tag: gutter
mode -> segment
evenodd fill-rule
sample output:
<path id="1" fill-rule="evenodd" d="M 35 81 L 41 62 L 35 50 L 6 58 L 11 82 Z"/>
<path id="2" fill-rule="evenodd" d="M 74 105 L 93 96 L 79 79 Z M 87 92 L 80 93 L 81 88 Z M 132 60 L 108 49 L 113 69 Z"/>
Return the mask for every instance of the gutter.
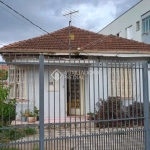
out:
<path id="1" fill-rule="evenodd" d="M 76 55 L 83 56 L 95 56 L 110 57 L 145 57 L 149 58 L 150 57 L 150 53 L 143 53 L 145 54 L 139 53 L 124 53 L 126 54 L 118 53 L 110 53 L 112 54 L 106 53 L 99 53 L 95 52 L 97 53 L 82 52 L 77 52 L 79 53 L 71 53 L 72 56 L 78 56 Z M 19 54 L 23 56 L 26 55 L 31 55 L 29 54 L 35 55 L 39 55 L 41 54 L 49 56 L 69 56 L 69 53 L 65 52 L 63 53 L 26 53 L 20 54 L 22 53 L 16 53 L 16 55 L 18 54 L 19 56 Z M 3 53 L 2 57 L 4 57 L 8 55 L 8 53 Z M 11 54 L 10 55 L 11 57 Z"/>
<path id="2" fill-rule="evenodd" d="M 149 59 L 150 55 L 150 54 L 111 54 L 97 53 L 79 53 L 79 55 L 81 55 L 86 56 L 84 55 L 89 56 L 97 56 L 110 57 L 148 57 Z"/>

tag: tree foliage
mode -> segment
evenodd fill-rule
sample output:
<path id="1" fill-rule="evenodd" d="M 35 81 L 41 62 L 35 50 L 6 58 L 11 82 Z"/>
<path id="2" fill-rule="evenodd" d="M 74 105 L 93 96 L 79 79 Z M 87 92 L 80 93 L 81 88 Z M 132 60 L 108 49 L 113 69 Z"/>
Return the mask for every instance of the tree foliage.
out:
<path id="1" fill-rule="evenodd" d="M 8 86 L 7 83 L 3 83 L 0 87 L 0 122 L 1 126 L 6 126 L 8 122 L 9 124 L 11 121 L 11 120 L 15 119 L 16 113 L 15 111 L 16 101 L 15 99 L 8 99 L 8 97 L 10 90 L 11 86 Z"/>
<path id="2" fill-rule="evenodd" d="M 3 69 L 0 69 L 0 80 L 7 80 L 8 75 L 8 71 Z"/>

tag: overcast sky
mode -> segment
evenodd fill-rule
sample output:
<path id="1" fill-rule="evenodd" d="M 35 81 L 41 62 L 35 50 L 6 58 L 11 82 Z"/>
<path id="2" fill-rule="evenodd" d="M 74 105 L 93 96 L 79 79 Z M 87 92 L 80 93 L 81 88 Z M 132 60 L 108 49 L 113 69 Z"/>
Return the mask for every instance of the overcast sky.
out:
<path id="1" fill-rule="evenodd" d="M 71 25 L 81 28 L 97 32 L 112 21 L 117 17 L 134 5 L 141 0 L 3 0 L 4 2 L 39 26 L 46 30 L 46 31 L 51 32 L 68 26 L 68 20 L 62 15 L 71 10 L 79 10 L 79 14 L 73 17 L 74 21 Z M 3 45 L 22 40 L 27 39 L 41 35 L 45 34 L 45 33 L 32 25 L 11 10 L 6 7 L 0 3 L 0 44 L 4 44 Z"/>

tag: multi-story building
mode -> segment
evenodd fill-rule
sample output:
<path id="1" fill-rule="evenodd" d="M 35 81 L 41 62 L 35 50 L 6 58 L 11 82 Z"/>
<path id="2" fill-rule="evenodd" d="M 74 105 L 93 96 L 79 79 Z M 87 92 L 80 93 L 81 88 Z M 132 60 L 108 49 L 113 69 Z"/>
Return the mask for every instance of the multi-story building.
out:
<path id="1" fill-rule="evenodd" d="M 112 34 L 118 36 L 129 39 L 131 39 L 142 42 L 149 43 L 150 45 L 150 0 L 142 0 L 135 5 L 113 21 L 101 30 L 100 29 L 99 33 L 106 35 Z"/>

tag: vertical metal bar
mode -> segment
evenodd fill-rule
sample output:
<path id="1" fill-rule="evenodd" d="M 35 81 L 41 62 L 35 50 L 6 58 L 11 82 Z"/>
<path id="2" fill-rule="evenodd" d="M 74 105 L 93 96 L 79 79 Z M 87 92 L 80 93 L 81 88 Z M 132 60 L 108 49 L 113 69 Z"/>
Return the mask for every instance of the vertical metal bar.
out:
<path id="1" fill-rule="evenodd" d="M 141 111 L 142 113 L 142 108 L 143 106 L 141 100 L 141 63 L 139 63 L 139 91 L 140 105 L 140 112 L 139 117 L 143 117 Z M 138 120 L 140 121 L 139 125 L 140 123 L 140 129 L 142 129 L 142 119 Z"/>
<path id="2" fill-rule="evenodd" d="M 88 78 L 89 77 L 88 83 L 89 85 L 88 86 L 89 90 L 88 88 L 89 92 L 89 112 L 91 112 L 91 106 L 90 108 L 91 104 L 91 96 L 90 89 L 91 91 L 91 86 L 90 81 L 91 83 L 91 76 L 89 72 Z M 90 148 L 91 150 L 91 120 L 90 118 L 89 131 L 90 136 L 89 140 L 90 138 L 90 144 L 89 142 Z M 89 67 L 89 71 L 90 73 L 91 66 Z M 90 63 L 90 60 L 88 60 L 88 63 Z"/>
<path id="3" fill-rule="evenodd" d="M 41 55 L 39 57 L 39 64 L 40 62 L 39 71 L 39 105 L 40 109 L 39 124 L 39 134 L 40 146 L 40 150 L 44 150 L 44 57 L 45 56 Z"/>
<path id="4" fill-rule="evenodd" d="M 97 70 L 97 67 L 95 66 L 95 61 L 93 60 L 93 99 L 94 99 L 94 122 L 93 123 L 94 123 L 94 137 L 93 138 L 94 138 L 94 142 L 96 142 L 95 135 L 96 134 L 96 129 L 95 129 L 95 114 L 96 112 L 95 112 L 95 87 L 96 85 L 95 85 L 95 77 L 96 77 L 96 73 L 95 73 L 95 70 Z M 93 143 L 94 146 L 95 146 L 96 149 L 96 143 Z M 95 144 L 95 145 L 94 144 Z"/>
<path id="5" fill-rule="evenodd" d="M 138 66 L 136 62 L 135 61 L 136 70 L 135 75 L 135 79 L 136 83 L 135 81 L 136 90 L 135 88 L 136 98 L 136 102 L 135 100 L 136 104 L 136 117 L 137 119 L 134 121 L 137 123 L 133 124 L 137 126 L 137 130 L 138 128 L 138 117 L 139 117 L 138 111 L 138 107 L 139 101 L 138 103 L 138 98 L 137 93 L 138 95 L 138 88 L 137 90 L 138 84 L 137 86 L 138 78 L 138 74 L 137 76 L 138 70 Z"/>
<path id="6" fill-rule="evenodd" d="M 125 102 L 126 98 L 125 100 L 126 92 L 126 86 L 125 88 L 126 84 L 126 66 L 124 61 L 123 63 L 123 87 L 124 91 L 123 95 L 124 99 L 123 97 L 124 102 Z M 125 119 L 124 123 L 125 121 L 125 132 L 127 130 L 126 126 L 127 128 L 127 121 Z M 125 116 L 122 117 L 126 119 L 126 113 Z M 125 104 L 125 103 L 124 103 L 124 104 Z"/>
<path id="7" fill-rule="evenodd" d="M 81 118 L 81 99 L 82 101 L 81 94 L 81 88 L 82 84 L 81 79 L 79 74 L 79 81 L 78 80 L 79 84 L 79 94 L 80 108 L 80 146 L 81 144 L 81 125 L 82 127 Z M 80 60 L 80 58 L 79 61 L 79 67 L 81 64 Z M 81 71 L 80 66 L 79 68 L 79 72 L 80 74 L 80 69 Z"/>
<path id="8" fill-rule="evenodd" d="M 86 108 L 87 104 L 86 106 L 87 101 L 85 97 L 86 89 L 87 91 L 86 85 L 88 85 L 84 83 L 87 83 L 84 81 L 87 81 L 85 74 L 86 70 L 87 71 L 85 67 L 86 63 L 85 65 L 85 58 L 84 61 L 84 66 L 83 77 L 83 81 L 84 87 L 83 85 L 84 91 L 83 90 L 84 94 L 84 108 L 85 122 L 85 150 L 86 148 L 87 142 L 86 144 L 87 138 L 86 136 L 87 132 L 87 127 L 86 129 L 87 125 L 87 121 L 86 117 L 87 109 Z"/>
<path id="9" fill-rule="evenodd" d="M 69 65 L 69 72 L 70 76 L 69 81 L 69 114 L 70 128 L 70 138 L 71 136 L 71 109 L 72 95 L 72 91 L 71 93 L 72 89 L 71 85 L 73 78 L 71 72 L 72 69 L 71 69 Z M 71 146 L 71 138 L 68 139 L 70 143 L 70 148 Z M 69 63 L 71 66 L 71 59 L 69 59 Z"/>
<path id="10" fill-rule="evenodd" d="M 77 123 L 76 118 L 77 117 L 76 110 L 77 106 L 76 103 L 77 99 L 78 99 L 76 95 L 77 91 L 77 89 L 80 90 L 80 89 L 76 88 L 76 83 L 78 71 L 74 70 L 73 74 L 74 78 L 73 84 L 74 88 L 74 93 L 75 107 L 75 117 L 74 115 L 75 119 L 75 138 L 76 136 L 76 131 L 77 133 L 76 128 L 76 124 L 77 126 L 76 121 Z M 76 62 L 75 63 L 76 59 L 74 58 L 74 65 Z M 75 139 L 75 146 L 76 144 L 76 137 Z M 81 106 L 81 101 L 80 104 Z M 79 85 L 80 87 L 80 84 Z M 80 117 L 81 117 L 81 116 L 80 115 Z"/>
<path id="11" fill-rule="evenodd" d="M 50 124 L 51 121 L 50 120 L 51 115 L 50 111 L 51 103 L 50 102 L 51 100 L 50 95 L 51 97 L 50 92 L 51 94 L 50 89 L 50 85 L 49 87 L 50 81 L 50 65 L 49 64 L 47 69 L 48 69 L 48 123 Z M 50 140 L 51 135 L 50 130 L 50 126 L 48 129 L 48 136 Z M 48 64 L 50 63 L 50 59 L 48 55 Z M 49 144 L 49 148 L 50 146 L 50 142 L 53 142 L 49 140 L 48 142 Z"/>
<path id="12" fill-rule="evenodd" d="M 147 62 L 143 62 L 142 66 L 143 70 L 143 94 L 144 110 L 144 122 L 145 138 L 145 150 L 149 150 L 150 148 L 150 144 L 149 139 L 150 141 L 149 126 L 150 126 L 149 119 L 149 102 L 148 87 L 148 64 Z"/>
<path id="13" fill-rule="evenodd" d="M 66 90 L 65 93 L 65 99 L 64 103 L 65 101 L 64 110 L 66 111 L 65 115 L 64 128 L 65 128 L 64 135 L 65 133 L 64 138 L 65 136 L 64 143 L 65 141 L 64 145 L 65 149 L 66 149 L 66 140 L 67 142 L 66 137 L 66 128 L 67 124 L 66 123 L 66 119 L 69 113 L 67 112 L 69 111 L 68 108 L 68 87 L 69 89 L 68 84 L 69 86 L 68 80 L 69 82 L 68 78 L 67 69 L 65 59 L 63 63 L 64 63 L 64 70 L 66 73 L 64 79 L 64 89 Z"/>
<path id="14" fill-rule="evenodd" d="M 54 80 L 53 78 L 54 84 L 54 92 L 53 93 L 54 97 L 53 101 L 54 99 L 54 148 L 55 150 L 56 138 L 56 114 L 55 110 L 56 106 L 56 94 L 55 90 L 56 88 L 56 84 L 55 80 L 56 74 L 54 74 Z M 53 59 L 53 63 L 55 64 L 55 56 Z M 54 65 L 53 69 L 54 67 L 54 71 L 56 69 Z M 56 61 L 57 61 L 57 60 L 56 59 Z"/>
<path id="15" fill-rule="evenodd" d="M 60 97 L 61 93 L 60 92 L 61 92 L 60 87 L 61 86 L 60 83 L 61 85 L 60 78 L 60 73 L 59 75 L 59 93 L 58 91 L 59 97 L 59 135 L 60 133 L 59 137 L 61 138 L 61 101 Z M 61 140 L 59 140 L 58 145 L 59 143 L 60 150 L 61 150 Z M 59 58 L 59 65 L 60 63 L 60 56 Z"/>
<path id="16" fill-rule="evenodd" d="M 27 88 L 26 98 L 29 99 L 29 64 L 27 65 L 26 78 L 27 76 L 26 81 L 26 90 Z M 15 75 L 17 78 L 18 74 L 18 71 L 17 70 L 18 66 L 15 66 L 15 73 L 16 71 Z M 29 100 L 27 103 L 27 106 L 25 106 L 27 111 L 28 111 L 29 114 Z M 16 86 L 15 89 L 17 92 L 17 80 L 16 78 L 15 85 Z M 27 128 L 29 124 L 29 119 L 26 120 L 28 121 L 27 124 L 26 129 L 29 129 Z M 25 146 L 28 150 L 29 149 L 28 144 L 25 144 Z M 27 57 L 26 62 L 28 62 L 29 58 L 28 54 L 26 57 Z M 29 141 L 29 137 L 28 136 L 26 140 Z"/>

